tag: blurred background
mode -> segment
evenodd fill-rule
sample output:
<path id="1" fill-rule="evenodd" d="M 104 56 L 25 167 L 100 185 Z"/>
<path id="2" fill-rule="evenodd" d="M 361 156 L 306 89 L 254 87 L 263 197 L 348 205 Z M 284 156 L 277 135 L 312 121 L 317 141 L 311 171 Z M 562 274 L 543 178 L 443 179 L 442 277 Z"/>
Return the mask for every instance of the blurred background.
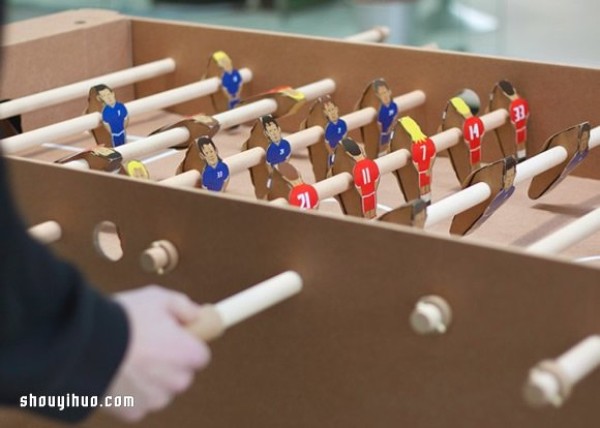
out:
<path id="1" fill-rule="evenodd" d="M 420 46 L 432 43 L 443 49 L 596 67 L 600 64 L 600 49 L 596 48 L 600 33 L 600 27 L 596 22 L 600 12 L 600 2 L 593 0 L 574 0 L 567 2 L 551 2 L 543 0 L 334 0 L 327 1 L 307 0 L 241 0 L 219 1 L 195 0 L 9 0 L 9 21 L 15 21 L 74 8 L 101 8 L 117 10 L 125 14 L 219 25 L 331 37 L 345 37 L 377 25 L 387 25 L 392 31 L 388 43 Z"/>

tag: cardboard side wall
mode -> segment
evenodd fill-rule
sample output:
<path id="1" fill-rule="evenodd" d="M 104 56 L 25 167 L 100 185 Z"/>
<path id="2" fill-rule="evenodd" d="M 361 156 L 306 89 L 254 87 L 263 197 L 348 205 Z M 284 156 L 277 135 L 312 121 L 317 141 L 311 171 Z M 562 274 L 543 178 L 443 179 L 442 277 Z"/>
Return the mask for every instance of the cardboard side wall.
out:
<path id="1" fill-rule="evenodd" d="M 334 427 L 397 426 L 428 427 L 596 427 L 595 401 L 600 391 L 598 372 L 579 385 L 571 401 L 559 411 L 533 411 L 523 404 L 520 390 L 530 367 L 543 359 L 557 355 L 598 328 L 600 317 L 595 304 L 600 298 L 597 270 L 496 248 L 481 246 L 392 226 L 376 226 L 357 220 L 332 218 L 191 190 L 180 190 L 97 173 L 86 173 L 20 160 L 10 160 L 14 187 L 30 225 L 51 218 L 64 225 L 64 239 L 53 246 L 60 254 L 76 261 L 94 283 L 111 292 L 150 283 L 161 283 L 189 294 L 195 301 L 214 302 L 270 276 L 289 269 L 297 270 L 306 281 L 302 294 L 234 328 L 213 344 L 214 361 L 176 404 L 145 422 L 143 426 L 278 427 L 330 426 Z M 435 293 L 449 300 L 455 317 L 449 333 L 440 337 L 419 337 L 411 331 L 407 319 L 418 298 Z M 139 267 L 139 254 L 156 239 L 168 239 L 178 247 L 181 262 L 175 271 L 163 276 L 145 274 Z M 125 256 L 114 263 L 101 257 L 92 244 L 94 227 L 106 219 L 119 226 Z M 98 417 L 85 425 L 92 427 L 116 426 L 114 421 Z"/>

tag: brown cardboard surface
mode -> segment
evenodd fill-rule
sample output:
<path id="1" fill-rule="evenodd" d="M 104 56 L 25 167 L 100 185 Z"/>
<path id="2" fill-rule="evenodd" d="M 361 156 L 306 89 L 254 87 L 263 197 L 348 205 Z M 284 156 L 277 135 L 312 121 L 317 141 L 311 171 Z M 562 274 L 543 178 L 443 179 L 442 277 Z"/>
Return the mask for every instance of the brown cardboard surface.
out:
<path id="1" fill-rule="evenodd" d="M 20 23 L 10 24 L 5 27 L 2 53 L 3 57 L 2 79 L 0 85 L 1 99 L 14 98 L 35 93 L 126 68 L 132 65 L 132 49 L 130 31 L 130 21 L 125 17 L 109 11 L 84 10 L 67 12 Z M 23 115 L 23 129 L 30 130 L 45 125 L 81 115 L 87 104 L 85 96 L 80 99 L 62 104 L 60 108 L 50 107 L 38 111 Z M 118 89 L 119 99 L 126 101 L 133 98 L 133 90 L 130 86 Z"/>
<path id="2" fill-rule="evenodd" d="M 194 189 L 174 189 L 105 173 L 73 171 L 57 166 L 10 159 L 13 189 L 29 225 L 56 219 L 64 228 L 64 238 L 52 246 L 61 255 L 77 263 L 95 284 L 109 292 L 157 282 L 187 293 L 198 302 L 214 302 L 283 270 L 295 269 L 305 278 L 305 290 L 298 296 L 232 329 L 213 345 L 214 362 L 173 406 L 144 422 L 143 426 L 272 427 L 390 427 L 597 427 L 596 400 L 600 393 L 600 373 L 595 373 L 576 387 L 573 398 L 559 411 L 526 409 L 519 391 L 530 367 L 545 358 L 554 357 L 599 328 L 598 270 L 571 262 L 570 258 L 597 254 L 600 236 L 593 236 L 555 258 L 533 257 L 519 250 L 600 205 L 596 179 L 571 177 L 537 202 L 527 199 L 527 186 L 522 184 L 508 202 L 468 238 L 448 237 L 449 221 L 425 231 L 345 216 L 334 200 L 321 201 L 318 213 L 278 207 L 256 200 L 248 172 L 233 176 L 226 195 Z M 600 83 L 600 71 L 394 47 L 353 45 L 344 42 L 141 20 L 131 21 L 134 63 L 138 64 L 170 55 L 178 61 L 177 73 L 136 85 L 139 96 L 197 80 L 209 53 L 221 48 L 254 72 L 252 94 L 283 83 L 295 86 L 325 77 L 334 77 L 339 85 L 335 95 L 342 111 L 350 111 L 365 84 L 383 74 L 396 94 L 417 88 L 425 90 L 429 100 L 415 115 L 428 135 L 437 128 L 447 98 L 466 85 L 485 95 L 499 78 L 509 78 L 536 109 L 530 120 L 529 138 L 538 147 L 549 134 L 599 114 L 592 89 Z M 434 293 L 449 301 L 455 318 L 448 334 L 434 338 L 417 337 L 410 329 L 407 318 L 418 299 Z M 180 263 L 172 273 L 160 276 L 143 272 L 138 257 L 154 240 L 169 239 L 180 251 Z M 106 219 L 119 227 L 123 257 L 115 263 L 100 256 L 92 244 L 93 228 Z M 459 189 L 448 159 L 438 158 L 434 166 L 433 202 Z M 382 177 L 378 193 L 380 213 L 405 203 L 392 173 Z M 214 136 L 222 158 L 238 152 L 251 130 L 244 126 Z M 182 117 L 160 111 L 131 121 L 131 135 L 142 135 Z M 37 52 L 58 37 L 74 44 L 77 37 L 91 43 L 98 34 L 66 33 L 21 43 L 22 52 Z M 169 154 L 147 165 L 152 179 L 172 176 L 184 153 Z M 1 426 L 41 426 L 38 420 L 2 410 Z M 307 183 L 315 181 L 305 150 L 291 157 Z M 173 109 L 177 112 L 211 112 L 209 97 Z M 598 154 L 592 153 L 577 172 L 597 179 Z M 25 153 L 37 159 L 54 160 L 68 152 L 41 148 Z M 15 82 L 24 62 L 10 62 L 5 85 Z M 72 147 L 91 147 L 93 139 L 88 135 L 65 140 Z M 86 427 L 120 426 L 99 414 Z M 99 27 L 129 28 L 126 17 Z M 285 124 L 291 131 L 304 116 L 299 114 Z M 402 81 L 393 80 L 398 69 L 403 71 Z M 61 53 L 69 65 L 77 58 Z M 368 67 L 357 66 L 356 58 L 363 58 Z"/>
<path id="3" fill-rule="evenodd" d="M 329 153 L 328 144 L 325 139 L 325 135 L 316 143 L 308 147 L 309 156 L 311 161 L 313 171 L 316 181 L 320 181 L 328 177 L 329 169 L 329 161 L 328 163 Z M 301 123 L 300 128 L 305 129 L 315 126 L 321 126 L 325 131 L 328 121 L 323 111 L 323 106 L 325 101 L 330 102 L 334 102 L 330 97 L 322 97 L 311 105 L 306 119 Z"/>
<path id="4" fill-rule="evenodd" d="M 182 396 L 170 409 L 150 418 L 143 426 L 157 427 L 175 423 L 181 426 L 275 426 L 304 427 L 313 425 L 350 427 L 408 425 L 419 427 L 442 426 L 536 427 L 595 426 L 593 402 L 600 392 L 597 372 L 578 387 L 572 400 L 560 411 L 531 411 L 523 405 L 519 390 L 529 367 L 544 357 L 556 355 L 586 335 L 595 332 L 599 321 L 595 302 L 600 296 L 597 270 L 522 254 L 499 247 L 489 247 L 359 220 L 339 219 L 244 201 L 236 197 L 165 188 L 128 179 L 10 160 L 14 188 L 31 223 L 50 217 L 65 225 L 64 239 L 53 247 L 67 258 L 75 258 L 94 282 L 109 292 L 155 281 L 185 292 L 200 302 L 213 302 L 280 271 L 295 268 L 306 280 L 303 294 L 235 328 L 214 344 L 214 363 L 200 375 L 192 390 Z M 437 294 L 448 300 L 456 317 L 448 334 L 435 339 L 418 337 L 409 330 L 408 317 L 415 301 L 427 294 Z M 156 239 L 169 239 L 180 251 L 180 263 L 172 273 L 160 277 L 142 272 L 138 255 Z M 91 242 L 91 232 L 97 223 L 108 218 L 119 226 L 124 254 L 120 261 L 111 263 L 98 255 Z M 201 251 L 194 236 L 211 243 L 211 251 Z M 114 421 L 95 419 L 88 426 L 115 426 Z M 70 183 L 68 198 L 57 183 Z"/>

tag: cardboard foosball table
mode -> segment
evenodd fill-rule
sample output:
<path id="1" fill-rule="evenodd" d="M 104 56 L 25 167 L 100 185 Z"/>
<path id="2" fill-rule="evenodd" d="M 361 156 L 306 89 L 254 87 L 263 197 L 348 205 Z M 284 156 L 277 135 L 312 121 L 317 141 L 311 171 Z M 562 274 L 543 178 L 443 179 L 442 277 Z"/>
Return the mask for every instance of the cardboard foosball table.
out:
<path id="1" fill-rule="evenodd" d="M 213 360 L 191 387 L 166 410 L 144 420 L 142 426 L 219 427 L 596 427 L 600 418 L 596 402 L 600 394 L 600 373 L 594 372 L 577 384 L 570 398 L 560 408 L 531 408 L 522 397 L 529 371 L 541 361 L 557 357 L 600 328 L 598 267 L 574 260 L 596 255 L 600 236 L 592 236 L 558 255 L 534 255 L 526 247 L 599 206 L 600 154 L 592 151 L 579 168 L 553 191 L 539 200 L 529 200 L 524 183 L 491 219 L 467 237 L 449 235 L 449 220 L 425 230 L 344 215 L 334 200 L 321 201 L 319 210 L 308 211 L 256 199 L 248 172 L 233 175 L 226 193 L 215 193 L 200 189 L 168 187 L 155 182 L 173 175 L 183 153 L 170 153 L 148 164 L 151 181 L 101 172 L 76 170 L 52 163 L 79 148 L 95 146 L 92 136 L 81 134 L 7 156 L 14 194 L 29 227 L 52 219 L 62 226 L 62 237 L 50 248 L 80 267 L 92 283 L 109 293 L 155 282 L 184 292 L 199 302 L 214 302 L 283 271 L 294 270 L 302 276 L 305 286 L 299 295 L 232 330 L 212 344 Z M 12 99 L 167 57 L 175 61 L 173 72 L 117 89 L 121 101 L 137 99 L 202 79 L 212 52 L 223 50 L 254 75 L 244 87 L 246 97 L 281 85 L 300 86 L 326 78 L 335 80 L 334 98 L 342 113 L 352 112 L 368 83 L 384 77 L 395 95 L 420 89 L 426 96 L 425 103 L 408 111 L 428 135 L 436 134 L 448 99 L 467 86 L 485 98 L 497 82 L 507 78 L 527 99 L 530 109 L 527 152 L 536 154 L 551 135 L 600 115 L 596 91 L 600 86 L 599 70 L 468 55 L 133 18 L 106 11 L 78 10 L 7 26 L 3 52 L 2 98 Z M 127 133 L 141 136 L 196 113 L 215 114 L 209 98 L 205 97 L 131 119 Z M 408 321 L 420 298 L 441 296 L 451 308 L 452 318 L 443 335 L 419 335 Z M 24 131 L 80 116 L 86 104 L 83 98 L 22 115 Z M 149 273 L 140 267 L 140 255 L 158 240 L 168 240 L 177 248 L 178 264 L 168 273 Z M 447 157 L 437 156 L 432 187 L 434 203 L 461 189 Z M 214 136 L 222 158 L 239 152 L 251 129 L 244 125 Z M 382 176 L 378 192 L 379 210 L 402 205 L 405 201 L 392 173 Z M 97 231 L 107 221 L 118 229 L 119 256 L 103 254 Z M 1 410 L 0 426 L 53 426 L 48 422 L 11 410 Z M 307 106 L 279 121 L 284 131 L 295 132 L 309 112 Z M 313 173 L 305 150 L 291 156 L 307 183 Z M 491 131 L 483 141 L 484 162 L 501 157 Z M 84 426 L 120 426 L 114 419 L 98 412 Z M 72 149 L 55 148 L 59 142 Z"/>

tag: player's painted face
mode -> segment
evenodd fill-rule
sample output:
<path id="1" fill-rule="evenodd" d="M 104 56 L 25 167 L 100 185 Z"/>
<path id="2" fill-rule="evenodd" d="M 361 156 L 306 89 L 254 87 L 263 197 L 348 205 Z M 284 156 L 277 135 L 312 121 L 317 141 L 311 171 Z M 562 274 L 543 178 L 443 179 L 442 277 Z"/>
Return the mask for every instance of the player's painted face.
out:
<path id="1" fill-rule="evenodd" d="M 387 87 L 383 85 L 378 87 L 377 91 L 377 95 L 380 100 L 383 104 L 387 106 L 391 103 L 391 90 Z"/>
<path id="2" fill-rule="evenodd" d="M 116 101 L 115 92 L 109 89 L 103 89 L 98 92 L 98 97 L 100 101 L 107 105 L 111 106 L 111 107 L 115 105 Z"/>
<path id="3" fill-rule="evenodd" d="M 231 72 L 233 68 L 231 60 L 227 57 L 222 57 L 219 62 L 219 66 L 223 68 L 225 71 L 230 72 Z"/>
<path id="4" fill-rule="evenodd" d="M 333 122 L 337 122 L 337 121 L 339 117 L 339 110 L 337 106 L 333 103 L 329 102 L 324 105 L 323 110 L 329 121 Z"/>
<path id="5" fill-rule="evenodd" d="M 272 122 L 271 122 L 266 125 L 265 132 L 270 141 L 275 142 L 279 142 L 281 139 L 281 130 L 279 126 Z"/>
<path id="6" fill-rule="evenodd" d="M 206 144 L 201 147 L 201 151 L 207 163 L 212 166 L 216 165 L 218 162 L 218 155 L 216 149 L 210 144 Z"/>

